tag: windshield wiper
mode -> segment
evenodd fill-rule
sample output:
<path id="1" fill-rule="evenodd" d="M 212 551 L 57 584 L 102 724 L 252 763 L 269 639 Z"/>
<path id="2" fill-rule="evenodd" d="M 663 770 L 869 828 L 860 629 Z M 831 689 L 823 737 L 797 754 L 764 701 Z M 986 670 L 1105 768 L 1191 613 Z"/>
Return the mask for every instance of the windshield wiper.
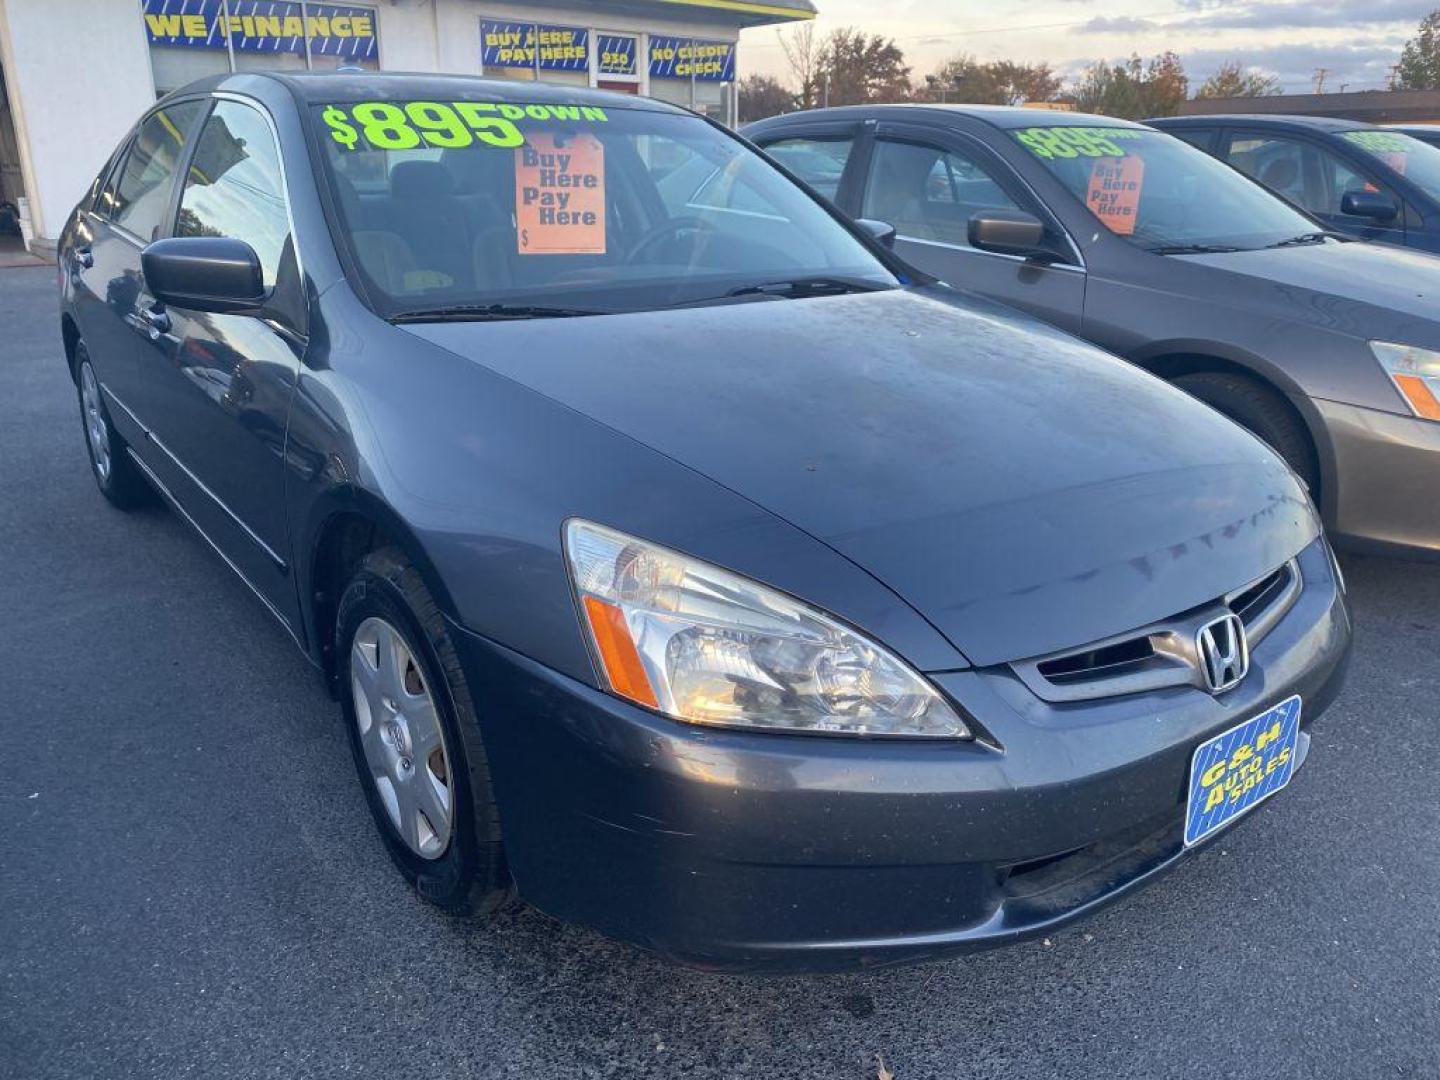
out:
<path id="1" fill-rule="evenodd" d="M 1231 245 L 1196 243 L 1194 244 L 1182 244 L 1150 247 L 1145 249 L 1155 254 L 1166 255 L 1225 253 L 1253 250 Z"/>
<path id="2" fill-rule="evenodd" d="M 404 311 L 390 317 L 389 322 L 397 324 L 408 323 L 494 321 L 592 316 L 610 314 L 603 310 L 593 309 L 493 303 L 495 304 L 471 304 Z"/>
<path id="3" fill-rule="evenodd" d="M 1324 231 L 1319 231 L 1295 236 L 1266 245 L 1267 248 L 1278 248 L 1290 246 L 1298 246 L 1322 243 L 1334 235 Z"/>
<path id="4" fill-rule="evenodd" d="M 813 296 L 873 292 L 887 288 L 882 284 L 861 279 L 829 276 L 810 276 L 786 280 L 780 280 L 738 287 L 726 293 L 725 297 L 738 297 L 750 295 L 771 295 L 794 298 Z"/>

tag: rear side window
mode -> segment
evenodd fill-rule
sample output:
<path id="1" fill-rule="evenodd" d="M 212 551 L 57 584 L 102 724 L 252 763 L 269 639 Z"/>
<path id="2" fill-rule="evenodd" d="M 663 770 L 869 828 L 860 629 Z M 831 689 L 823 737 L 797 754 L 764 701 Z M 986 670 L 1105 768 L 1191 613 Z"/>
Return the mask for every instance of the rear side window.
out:
<path id="1" fill-rule="evenodd" d="M 141 124 L 123 162 L 110 181 L 111 187 L 101 206 L 114 223 L 147 242 L 158 237 L 169 206 L 175 173 L 185 148 L 187 135 L 199 116 L 203 102 L 187 101 L 157 111 Z"/>
<path id="2" fill-rule="evenodd" d="M 786 138 L 767 144 L 765 148 L 770 155 L 789 169 L 822 195 L 831 200 L 836 198 L 841 179 L 854 143 L 853 136 L 832 139 Z"/>
<path id="3" fill-rule="evenodd" d="M 290 230 L 278 151 L 268 123 L 256 109 L 233 101 L 220 101 L 204 125 L 187 176 L 175 233 L 180 236 L 230 237 L 248 242 L 258 255 L 266 288 L 274 287 Z"/>

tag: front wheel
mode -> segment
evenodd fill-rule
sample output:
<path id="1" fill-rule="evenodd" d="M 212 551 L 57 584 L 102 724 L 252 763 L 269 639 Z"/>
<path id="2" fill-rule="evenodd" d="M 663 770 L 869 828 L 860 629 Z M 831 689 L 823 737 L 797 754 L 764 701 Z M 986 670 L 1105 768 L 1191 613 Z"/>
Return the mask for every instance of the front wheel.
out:
<path id="1" fill-rule="evenodd" d="M 1307 486 L 1313 499 L 1319 499 L 1319 471 L 1313 446 L 1303 425 L 1282 395 L 1256 380 L 1243 375 L 1224 372 L 1199 372 L 1173 378 L 1173 384 L 1214 408 L 1258 437 L 1279 454 Z"/>
<path id="2" fill-rule="evenodd" d="M 338 607 L 336 649 L 342 707 L 357 770 L 369 805 L 392 861 L 423 898 L 455 914 L 488 915 L 507 901 L 511 891 L 487 760 L 470 691 L 442 616 L 416 570 L 397 549 L 389 548 L 368 554 L 342 594 Z"/>
<path id="3" fill-rule="evenodd" d="M 151 489 L 130 457 L 124 440 L 115 430 L 109 416 L 97 378 L 83 342 L 77 346 L 76 369 L 81 416 L 92 473 L 100 491 L 111 504 L 122 510 L 133 509 L 150 501 Z"/>

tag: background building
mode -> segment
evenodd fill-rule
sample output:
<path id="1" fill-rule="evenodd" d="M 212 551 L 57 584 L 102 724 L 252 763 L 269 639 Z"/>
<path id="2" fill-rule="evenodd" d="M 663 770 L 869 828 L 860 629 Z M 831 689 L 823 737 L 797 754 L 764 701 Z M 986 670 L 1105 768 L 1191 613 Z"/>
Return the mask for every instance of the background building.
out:
<path id="1" fill-rule="evenodd" d="M 1359 92 L 1285 95 L 1236 98 L 1198 98 L 1185 101 L 1179 108 L 1180 115 L 1259 114 L 1308 115 L 1354 120 L 1377 124 L 1408 123 L 1440 123 L 1440 91 L 1431 90 L 1413 91 L 1372 90 Z"/>
<path id="2" fill-rule="evenodd" d="M 31 250 L 47 251 L 88 182 L 141 111 L 158 96 L 201 76 L 243 70 L 327 70 L 346 65 L 381 70 L 458 73 L 589 86 L 652 96 L 697 109 L 733 125 L 736 115 L 737 41 L 743 27 L 813 18 L 812 0 L 585 0 L 491 3 L 486 0 L 374 0 L 355 4 L 289 0 L 0 0 L 0 203 L 16 206 Z M 0 231 L 9 216 L 0 208 Z"/>

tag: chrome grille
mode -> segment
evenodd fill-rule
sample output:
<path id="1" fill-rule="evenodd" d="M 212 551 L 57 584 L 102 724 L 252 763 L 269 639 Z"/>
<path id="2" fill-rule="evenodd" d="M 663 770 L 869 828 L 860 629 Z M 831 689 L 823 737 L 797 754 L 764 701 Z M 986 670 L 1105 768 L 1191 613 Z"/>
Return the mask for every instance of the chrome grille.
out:
<path id="1" fill-rule="evenodd" d="M 1297 559 L 1208 604 L 1160 622 L 1080 647 L 1010 665 L 1030 690 L 1044 701 L 1062 703 L 1096 699 L 1186 685 L 1204 689 L 1207 685 L 1196 645 L 1198 630 L 1228 611 L 1241 618 L 1252 650 L 1274 628 L 1295 603 L 1304 587 Z"/>

